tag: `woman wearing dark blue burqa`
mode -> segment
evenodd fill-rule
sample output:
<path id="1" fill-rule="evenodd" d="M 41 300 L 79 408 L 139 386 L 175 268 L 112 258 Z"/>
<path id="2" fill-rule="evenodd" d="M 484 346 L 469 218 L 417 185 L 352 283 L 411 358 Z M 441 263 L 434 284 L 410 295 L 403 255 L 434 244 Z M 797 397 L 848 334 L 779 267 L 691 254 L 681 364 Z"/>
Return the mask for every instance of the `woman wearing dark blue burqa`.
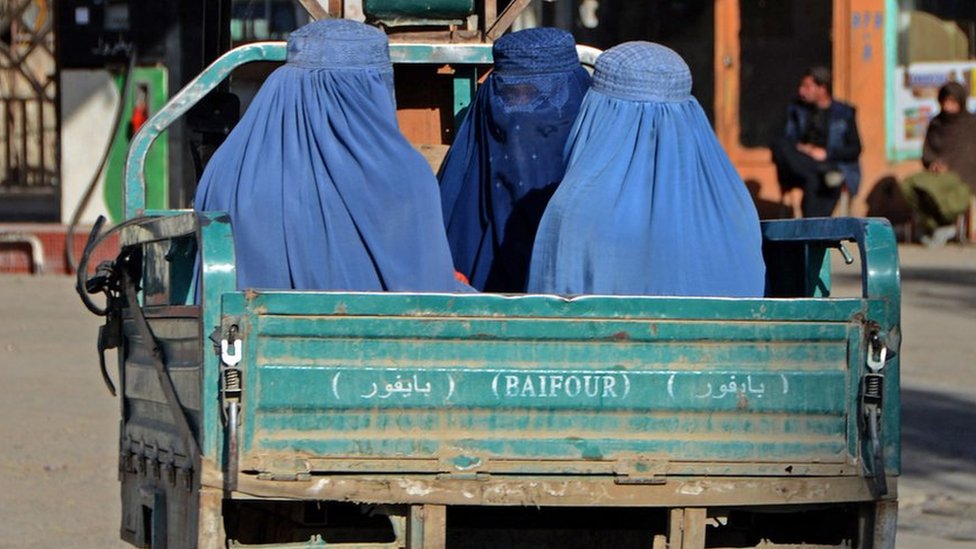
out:
<path id="1" fill-rule="evenodd" d="M 585 99 L 567 144 L 567 172 L 542 218 L 535 243 L 528 288 L 537 293 L 755 297 L 764 295 L 764 272 L 758 216 L 750 195 L 716 138 L 697 100 L 691 96 L 692 79 L 689 69 L 678 54 L 663 46 L 645 42 L 628 42 L 604 52 L 596 62 L 593 85 Z"/>
<path id="2" fill-rule="evenodd" d="M 210 160 L 197 190 L 195 206 L 200 211 L 228 211 L 233 226 L 237 261 L 238 288 L 315 289 L 357 291 L 451 291 L 457 288 L 443 224 L 436 178 L 423 157 L 411 147 L 398 129 L 393 91 L 393 75 L 385 33 L 375 28 L 348 20 L 322 20 L 293 31 L 288 41 L 287 62 L 267 79 L 240 122 Z"/>
<path id="3" fill-rule="evenodd" d="M 488 291 L 524 292 L 536 228 L 548 201 L 564 173 L 563 148 L 591 78 L 580 64 L 572 35 L 565 31 L 551 28 L 535 28 L 508 34 L 493 45 L 494 70 L 481 87 L 460 128 L 439 175 L 446 227 L 456 269 L 466 275 L 476 289 Z"/>

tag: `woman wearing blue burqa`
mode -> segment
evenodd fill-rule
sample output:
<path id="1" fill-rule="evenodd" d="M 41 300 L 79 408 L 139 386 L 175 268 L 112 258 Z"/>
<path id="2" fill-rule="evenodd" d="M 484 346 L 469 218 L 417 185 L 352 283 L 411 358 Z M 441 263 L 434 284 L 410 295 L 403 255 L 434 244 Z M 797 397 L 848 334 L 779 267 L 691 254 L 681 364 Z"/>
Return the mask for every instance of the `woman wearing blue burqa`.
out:
<path id="1" fill-rule="evenodd" d="M 528 288 L 536 293 L 756 297 L 764 293 L 764 272 L 758 216 L 750 195 L 716 138 L 697 100 L 691 96 L 692 81 L 689 69 L 679 55 L 662 45 L 631 41 L 608 50 L 597 59 L 593 81 L 567 143 L 567 172 L 542 218 L 535 243 Z"/>
<path id="2" fill-rule="evenodd" d="M 548 201 L 564 173 L 563 148 L 591 78 L 580 64 L 572 35 L 565 31 L 551 28 L 535 28 L 512 33 L 501 38 L 493 46 L 494 70 L 481 87 L 460 128 L 439 175 L 446 227 L 456 270 L 466 275 L 475 289 L 502 292 L 524 292 L 536 229 Z"/>
<path id="3" fill-rule="evenodd" d="M 350 20 L 322 20 L 304 26 L 289 35 L 287 62 L 267 79 L 243 117 L 208 164 L 197 191 L 195 206 L 200 211 L 228 211 L 233 226 L 237 261 L 238 288 L 350 290 L 354 291 L 450 291 L 458 289 L 443 226 L 436 178 L 421 155 L 414 150 L 399 131 L 395 110 L 392 67 L 384 32 Z"/>

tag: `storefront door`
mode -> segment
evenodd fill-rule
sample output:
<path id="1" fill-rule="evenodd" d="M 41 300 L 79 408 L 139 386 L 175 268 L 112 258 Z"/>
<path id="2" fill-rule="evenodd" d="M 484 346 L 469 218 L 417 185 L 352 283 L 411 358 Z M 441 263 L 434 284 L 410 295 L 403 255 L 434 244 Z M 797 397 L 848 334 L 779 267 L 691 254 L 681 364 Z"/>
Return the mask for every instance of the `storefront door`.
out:
<path id="1" fill-rule="evenodd" d="M 819 65 L 832 67 L 834 55 L 833 31 L 834 7 L 830 0 L 715 0 L 716 43 L 715 54 L 715 128 L 721 142 L 744 178 L 756 192 L 769 199 L 777 200 L 779 193 L 768 147 L 782 132 L 787 104 L 795 97 L 798 84 L 807 68 Z"/>

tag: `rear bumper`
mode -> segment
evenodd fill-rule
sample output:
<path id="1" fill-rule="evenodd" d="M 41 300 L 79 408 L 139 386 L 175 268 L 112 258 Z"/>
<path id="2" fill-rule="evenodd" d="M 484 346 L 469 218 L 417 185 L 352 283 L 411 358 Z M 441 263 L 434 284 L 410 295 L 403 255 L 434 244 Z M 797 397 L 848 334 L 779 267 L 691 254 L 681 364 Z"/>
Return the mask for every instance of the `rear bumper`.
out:
<path id="1" fill-rule="evenodd" d="M 641 506 L 685 507 L 797 505 L 897 500 L 897 477 L 888 477 L 888 494 L 880 499 L 873 494 L 871 480 L 859 477 L 689 477 L 639 480 L 614 477 L 521 477 L 487 476 L 483 478 L 457 478 L 441 476 L 403 475 L 329 475 L 297 480 L 263 480 L 251 475 L 241 474 L 233 498 L 274 498 L 383 504 L 481 505 L 488 506 L 580 506 L 631 507 Z"/>

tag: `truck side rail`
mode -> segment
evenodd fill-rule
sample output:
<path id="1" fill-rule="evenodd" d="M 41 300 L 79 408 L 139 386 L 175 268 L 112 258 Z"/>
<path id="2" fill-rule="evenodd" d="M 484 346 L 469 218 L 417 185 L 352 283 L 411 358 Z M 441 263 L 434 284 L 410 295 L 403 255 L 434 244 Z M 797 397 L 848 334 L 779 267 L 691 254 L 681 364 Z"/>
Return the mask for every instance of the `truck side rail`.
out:
<path id="1" fill-rule="evenodd" d="M 146 200 L 145 164 L 149 150 L 154 141 L 176 120 L 183 115 L 232 74 L 235 69 L 246 64 L 256 62 L 284 62 L 287 55 L 287 44 L 281 41 L 253 43 L 234 49 L 220 57 L 195 78 L 145 123 L 132 140 L 125 167 L 125 193 L 124 204 L 125 218 L 130 219 L 144 212 Z M 394 43 L 389 45 L 392 63 L 463 64 L 492 64 L 492 44 L 432 44 Z M 577 50 L 583 65 L 592 66 L 601 51 L 594 47 L 578 45 Z"/>
<path id="2" fill-rule="evenodd" d="M 853 260 L 843 243 L 852 242 L 857 243 L 860 259 L 862 297 L 867 303 L 865 318 L 869 325 L 870 340 L 866 343 L 867 366 L 866 375 L 862 375 L 857 393 L 860 414 L 869 434 L 863 442 L 862 452 L 875 462 L 867 466 L 875 480 L 875 487 L 881 494 L 887 490 L 881 460 L 899 462 L 900 430 L 898 413 L 900 409 L 900 360 L 898 356 L 901 341 L 900 322 L 900 276 L 897 245 L 893 230 L 889 222 L 883 219 L 843 218 L 824 218 L 763 222 L 764 254 L 767 266 L 767 297 L 828 297 L 830 293 L 830 249 L 839 249 L 849 265 Z M 879 424 L 887 425 L 888 436 L 879 438 L 877 433 Z"/>
<path id="3" fill-rule="evenodd" d="M 780 257 L 801 254 L 802 263 L 806 271 L 815 273 L 825 288 L 817 288 L 808 278 L 799 279 L 807 283 L 802 290 L 779 282 L 789 283 L 784 273 L 772 272 L 778 280 L 773 280 L 773 291 L 767 291 L 767 295 L 778 296 L 791 291 L 814 297 L 825 291 L 829 296 L 829 261 L 824 254 L 831 249 L 839 249 L 849 263 L 854 262 L 842 243 L 851 242 L 857 243 L 860 259 L 863 298 L 887 300 L 896 312 L 900 303 L 900 281 L 897 246 L 892 227 L 886 219 L 842 218 L 819 218 L 813 219 L 767 221 L 762 223 L 762 233 L 767 255 L 767 266 L 771 263 L 769 256 Z M 794 283 L 798 278 L 792 277 Z"/>

